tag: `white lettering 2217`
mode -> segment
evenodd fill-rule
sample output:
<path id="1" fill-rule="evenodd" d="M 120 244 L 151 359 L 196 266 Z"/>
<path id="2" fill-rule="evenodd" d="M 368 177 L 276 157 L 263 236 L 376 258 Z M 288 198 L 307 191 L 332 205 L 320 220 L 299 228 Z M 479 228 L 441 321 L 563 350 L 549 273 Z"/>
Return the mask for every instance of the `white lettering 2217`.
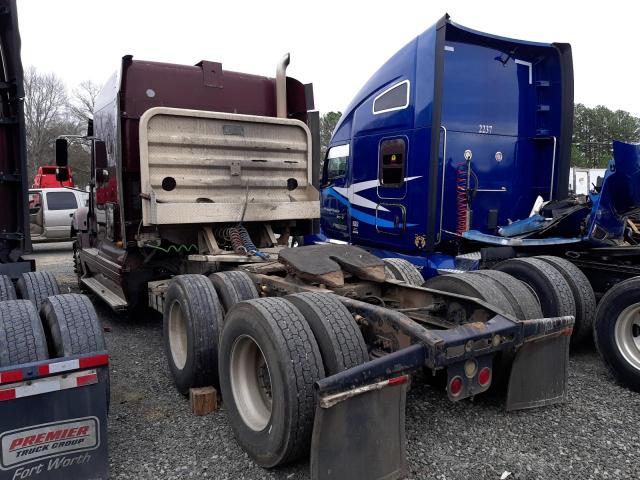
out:
<path id="1" fill-rule="evenodd" d="M 490 134 L 492 133 L 493 125 L 479 124 L 479 129 L 478 133 L 483 134 Z"/>

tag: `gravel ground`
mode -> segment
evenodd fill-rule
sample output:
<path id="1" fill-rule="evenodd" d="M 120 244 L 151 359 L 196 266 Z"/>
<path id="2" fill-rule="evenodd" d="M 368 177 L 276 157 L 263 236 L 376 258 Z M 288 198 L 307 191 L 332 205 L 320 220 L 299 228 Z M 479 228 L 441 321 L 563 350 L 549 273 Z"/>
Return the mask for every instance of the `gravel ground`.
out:
<path id="1" fill-rule="evenodd" d="M 498 479 L 506 472 L 511 472 L 508 479 L 640 479 L 640 465 L 636 458 L 640 445 L 640 395 L 619 387 L 609 376 L 592 346 L 571 354 L 568 403 L 564 405 L 506 414 L 501 396 L 481 396 L 473 402 L 449 403 L 444 392 L 422 384 L 414 385 L 408 399 L 406 429 L 410 479 Z M 235 443 L 223 409 L 205 417 L 197 417 L 190 414 L 188 401 L 173 389 L 162 351 L 161 316 L 152 314 L 142 318 L 128 318 L 113 313 L 94 297 L 92 298 L 104 325 L 112 328 L 106 335 L 111 361 L 112 396 L 109 423 L 109 442 L 111 473 L 113 479 L 163 479 L 202 478 L 231 479 L 308 479 L 308 462 L 304 461 L 288 467 L 269 471 L 257 467 Z M 70 243 L 35 246 L 35 256 L 39 269 L 48 269 L 57 275 L 64 288 L 77 289 L 73 273 Z"/>

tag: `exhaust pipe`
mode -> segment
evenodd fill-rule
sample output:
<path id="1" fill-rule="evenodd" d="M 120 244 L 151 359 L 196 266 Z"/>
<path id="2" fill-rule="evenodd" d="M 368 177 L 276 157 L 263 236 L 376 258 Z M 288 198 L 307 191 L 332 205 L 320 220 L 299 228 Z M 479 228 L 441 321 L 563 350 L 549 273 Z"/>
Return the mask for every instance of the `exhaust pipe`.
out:
<path id="1" fill-rule="evenodd" d="M 276 76 L 276 95 L 277 117 L 282 118 L 287 118 L 287 102 L 286 79 L 286 69 L 290 62 L 290 54 L 288 53 L 282 57 L 277 67 Z"/>

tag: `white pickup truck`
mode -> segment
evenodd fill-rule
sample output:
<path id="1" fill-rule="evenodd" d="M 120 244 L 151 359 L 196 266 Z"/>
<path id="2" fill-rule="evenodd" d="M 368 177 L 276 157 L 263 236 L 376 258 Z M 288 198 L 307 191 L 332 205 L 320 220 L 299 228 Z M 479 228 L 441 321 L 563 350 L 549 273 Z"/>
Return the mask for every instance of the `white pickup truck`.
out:
<path id="1" fill-rule="evenodd" d="M 33 242 L 46 242 L 67 241 L 71 240 L 71 224 L 73 215 L 76 209 L 87 206 L 88 198 L 88 193 L 79 189 L 67 188 L 42 188 L 42 189 L 29 189 L 29 205 L 31 238 Z"/>

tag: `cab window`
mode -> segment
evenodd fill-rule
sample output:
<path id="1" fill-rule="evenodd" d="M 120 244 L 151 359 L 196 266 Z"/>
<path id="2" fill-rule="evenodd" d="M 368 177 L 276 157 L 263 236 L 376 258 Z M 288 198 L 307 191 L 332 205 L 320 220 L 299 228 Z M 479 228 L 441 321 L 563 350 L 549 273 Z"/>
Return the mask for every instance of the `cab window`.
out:
<path id="1" fill-rule="evenodd" d="M 379 152 L 379 177 L 380 185 L 387 187 L 399 187 L 404 184 L 406 156 L 406 144 L 405 139 L 401 138 L 384 140 L 380 143 Z"/>
<path id="2" fill-rule="evenodd" d="M 29 193 L 29 208 L 30 214 L 34 214 L 39 212 L 41 208 L 42 201 L 41 197 L 41 193 L 37 192 L 33 192 L 35 193 Z"/>
<path id="3" fill-rule="evenodd" d="M 346 173 L 349 154 L 349 145 L 340 145 L 329 149 L 325 163 L 325 184 L 332 183 L 337 178 L 344 177 Z"/>
<path id="4" fill-rule="evenodd" d="M 76 200 L 74 193 L 70 192 L 49 192 L 46 194 L 47 202 L 47 206 L 48 210 L 69 210 L 78 208 Z"/>

